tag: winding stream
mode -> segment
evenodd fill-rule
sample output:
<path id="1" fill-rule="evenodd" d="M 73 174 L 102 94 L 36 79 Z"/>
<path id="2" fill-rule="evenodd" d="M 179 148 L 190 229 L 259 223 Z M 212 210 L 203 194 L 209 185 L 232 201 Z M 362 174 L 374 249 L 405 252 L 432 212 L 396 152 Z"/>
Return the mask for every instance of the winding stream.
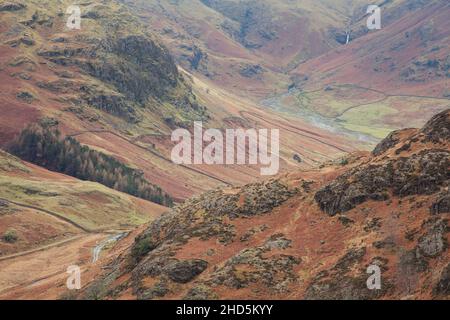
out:
<path id="1" fill-rule="evenodd" d="M 284 106 L 283 101 L 284 98 L 291 96 L 297 92 L 294 88 L 285 93 L 265 99 L 261 101 L 261 105 L 270 110 L 293 117 L 301 118 L 302 119 L 316 127 L 336 134 L 337 135 L 342 135 L 357 140 L 366 144 L 375 144 L 379 141 L 372 136 L 362 133 L 349 130 L 343 127 L 336 119 L 325 117 L 309 109 L 299 107 L 294 110 L 291 108 Z"/>

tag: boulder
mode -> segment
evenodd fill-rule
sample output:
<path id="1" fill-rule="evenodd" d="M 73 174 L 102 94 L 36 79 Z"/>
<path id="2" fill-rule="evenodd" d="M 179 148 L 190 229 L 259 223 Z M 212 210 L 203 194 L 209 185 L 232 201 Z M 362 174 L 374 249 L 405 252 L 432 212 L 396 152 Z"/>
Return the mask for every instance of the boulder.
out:
<path id="1" fill-rule="evenodd" d="M 207 268 L 208 264 L 206 261 L 198 259 L 193 259 L 191 260 L 187 260 L 176 262 L 170 265 L 166 268 L 166 272 L 169 278 L 173 281 L 179 283 L 187 283 L 191 281 L 200 274 Z"/>

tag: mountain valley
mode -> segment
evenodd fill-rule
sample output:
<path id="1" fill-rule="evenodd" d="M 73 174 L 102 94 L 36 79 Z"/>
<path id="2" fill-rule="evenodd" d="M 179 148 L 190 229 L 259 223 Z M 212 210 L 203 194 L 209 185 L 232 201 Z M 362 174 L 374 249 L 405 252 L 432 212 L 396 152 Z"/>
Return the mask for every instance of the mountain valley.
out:
<path id="1" fill-rule="evenodd" d="M 375 0 L 381 11 L 381 30 L 368 30 L 367 0 L 82 0 L 74 4 L 80 8 L 80 29 L 69 29 L 71 0 L 0 0 L 0 299 L 189 299 L 291 299 L 449 299 L 449 280 L 450 144 L 450 3 L 445 0 Z M 262 164 L 175 164 L 172 154 L 176 142 L 171 135 L 179 128 L 194 136 L 194 122 L 224 135 L 227 130 L 279 130 L 279 173 L 270 178 L 260 175 Z M 67 267 L 79 266 L 82 286 L 79 290 L 67 290 Z M 368 266 L 381 269 L 381 290 L 370 290 L 366 285 Z M 251 139 L 243 138 L 242 150 L 249 159 Z"/>

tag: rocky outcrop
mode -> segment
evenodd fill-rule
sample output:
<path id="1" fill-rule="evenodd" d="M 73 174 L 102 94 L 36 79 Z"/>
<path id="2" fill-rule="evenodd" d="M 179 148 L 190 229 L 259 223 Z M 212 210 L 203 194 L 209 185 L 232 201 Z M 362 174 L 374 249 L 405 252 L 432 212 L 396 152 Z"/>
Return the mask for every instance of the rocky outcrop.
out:
<path id="1" fill-rule="evenodd" d="M 268 240 L 262 247 L 254 247 L 245 249 L 225 262 L 224 266 L 213 272 L 209 279 L 204 281 L 204 284 L 214 287 L 220 285 L 235 289 L 240 289 L 248 287 L 251 283 L 259 283 L 269 288 L 274 293 L 287 292 L 290 284 L 297 282 L 297 277 L 293 271 L 293 267 L 301 263 L 300 259 L 291 255 L 281 254 L 270 254 L 272 249 L 286 249 L 285 245 L 289 244 L 289 240 L 285 239 L 278 235 Z M 269 253 L 269 258 L 264 255 Z"/>
<path id="2" fill-rule="evenodd" d="M 262 73 L 263 73 L 263 68 L 259 65 L 255 64 L 255 65 L 250 64 L 246 64 L 239 70 L 239 74 L 244 77 L 251 78 L 255 77 Z"/>
<path id="3" fill-rule="evenodd" d="M 439 143 L 440 142 L 450 142 L 450 109 L 446 109 L 448 110 L 442 112 L 438 114 L 428 121 L 422 129 L 421 132 L 424 136 L 424 141 L 427 142 Z"/>
<path id="4" fill-rule="evenodd" d="M 449 229 L 447 225 L 447 221 L 439 218 L 437 219 L 432 219 L 426 223 L 428 231 L 424 235 L 419 238 L 416 250 L 418 254 L 422 255 L 429 258 L 434 258 L 440 255 L 445 251 L 447 247 L 447 243 L 446 234 L 448 233 Z"/>
<path id="5" fill-rule="evenodd" d="M 36 25 L 43 26 L 49 28 L 53 26 L 54 21 L 54 17 L 50 16 L 47 14 L 41 11 L 36 11 L 32 16 L 30 20 L 23 21 L 22 23 L 27 26 L 33 28 L 37 27 L 36 26 Z"/>
<path id="6" fill-rule="evenodd" d="M 448 169 L 450 165 L 450 152 L 446 150 L 426 150 L 407 158 L 400 158 L 388 161 L 384 164 L 378 165 L 368 165 L 352 169 L 318 191 L 315 195 L 315 199 L 322 210 L 332 216 L 341 213 L 348 211 L 369 200 L 387 200 L 390 193 L 402 197 L 410 195 L 427 194 L 432 194 L 438 192 L 441 186 L 448 184 L 450 178 L 450 174 Z"/>
<path id="7" fill-rule="evenodd" d="M 188 200 L 162 216 L 154 222 L 137 238 L 132 251 L 135 258 L 139 260 L 149 252 L 164 243 L 165 239 L 182 243 L 194 236 L 205 240 L 216 236 L 221 243 L 231 243 L 236 235 L 231 224 L 225 222 L 225 217 L 233 219 L 240 217 L 247 217 L 264 214 L 271 211 L 298 192 L 289 188 L 276 180 L 271 180 L 264 183 L 247 184 L 242 195 L 234 194 L 227 194 L 220 190 L 208 192 L 196 198 Z M 200 220 L 197 215 L 202 216 Z"/>
<path id="8" fill-rule="evenodd" d="M 183 298 L 183 300 L 217 300 L 218 296 L 208 287 L 204 285 L 196 285 L 188 291 L 188 292 Z"/>
<path id="9" fill-rule="evenodd" d="M 96 20 L 97 19 L 101 18 L 101 14 L 97 11 L 93 10 L 91 10 L 87 12 L 83 14 L 82 14 L 81 18 L 92 19 Z"/>
<path id="10" fill-rule="evenodd" d="M 32 36 L 29 34 L 24 34 L 20 37 L 6 42 L 12 47 L 16 47 L 22 44 L 26 45 L 27 46 L 32 46 L 36 43 Z"/>
<path id="11" fill-rule="evenodd" d="M 405 140 L 403 144 L 396 150 L 396 154 L 400 154 L 401 152 L 410 150 L 412 144 L 416 143 L 420 140 L 423 142 L 443 143 L 444 144 L 450 142 L 450 110 L 448 109 L 439 113 L 433 117 L 426 123 L 422 129 Z M 384 153 L 388 150 L 391 149 L 400 143 L 400 135 L 409 129 L 403 129 L 401 130 L 393 131 L 375 147 L 372 153 L 374 156 L 378 156 Z"/>
<path id="12" fill-rule="evenodd" d="M 208 265 L 206 261 L 198 259 L 194 259 L 190 260 L 187 260 L 174 263 L 168 266 L 165 271 L 170 279 L 175 282 L 182 283 L 186 283 L 192 280 L 206 269 Z"/>
<path id="13" fill-rule="evenodd" d="M 17 93 L 16 97 L 19 99 L 24 101 L 28 103 L 32 103 L 35 98 L 32 94 L 26 91 L 22 91 L 18 93 Z"/>
<path id="14" fill-rule="evenodd" d="M 123 94 L 130 100 L 144 104 L 150 96 L 162 98 L 168 95 L 169 92 L 177 86 L 179 77 L 177 69 L 171 57 L 165 48 L 161 47 L 151 40 L 143 36 L 128 36 L 103 42 L 90 53 L 94 58 L 82 64 L 82 68 L 87 71 L 90 75 L 112 84 Z M 121 60 L 121 64 L 113 63 L 115 59 Z"/>
<path id="15" fill-rule="evenodd" d="M 271 8 L 266 4 L 260 1 L 245 1 L 238 2 L 232 1 L 200 0 L 203 4 L 220 13 L 231 20 L 222 24 L 222 28 L 234 38 L 247 48 L 252 49 L 257 49 L 262 47 L 267 42 L 276 38 L 277 34 L 275 25 L 269 12 L 271 12 Z"/>
<path id="16" fill-rule="evenodd" d="M 17 11 L 26 8 L 26 5 L 22 3 L 16 2 L 5 2 L 1 4 L 0 5 L 0 12 L 13 11 Z"/>
<path id="17" fill-rule="evenodd" d="M 434 214 L 450 213 L 450 193 L 447 191 L 448 192 L 438 195 L 437 199 L 432 205 L 430 209 L 431 213 Z"/>
<path id="18" fill-rule="evenodd" d="M 431 129 L 425 134 L 416 129 L 391 134 L 376 150 L 377 156 L 356 154 L 344 163 L 330 162 L 330 167 L 306 173 L 289 173 L 277 179 L 224 190 L 217 189 L 188 200 L 157 219 L 136 237 L 129 251 L 114 261 L 122 260 L 122 271 L 116 274 L 109 271 L 101 278 L 105 281 L 112 277 L 119 285 L 111 286 L 110 297 L 133 294 L 139 299 L 171 298 L 176 297 L 187 299 L 263 298 L 298 299 L 376 299 L 436 297 L 440 298 L 448 296 L 448 217 L 444 214 L 448 209 L 448 198 L 450 153 L 444 140 L 434 143 L 422 143 L 423 137 L 435 135 Z M 371 275 L 368 266 L 379 266 L 381 273 L 381 288 L 369 288 L 368 281 Z M 347 214 L 346 212 L 365 202 L 364 207 Z M 338 177 L 324 186 L 329 176 Z M 341 213 L 335 218 L 326 217 L 321 210 L 332 216 Z"/>
<path id="19" fill-rule="evenodd" d="M 52 40 L 51 45 L 45 44 L 37 51 L 38 55 L 59 66 L 75 68 L 95 79 L 87 81 L 86 77 L 82 80 L 87 83 L 81 91 L 82 98 L 86 104 L 134 123 L 140 120 L 137 108 L 161 106 L 159 118 L 171 116 L 183 121 L 203 119 L 208 119 L 206 108 L 200 105 L 187 82 L 178 71 L 176 64 L 167 49 L 147 33 L 139 32 L 137 34 L 124 32 L 112 32 L 115 27 L 107 21 L 113 13 L 109 12 L 107 7 L 103 6 L 99 9 L 86 11 L 87 18 L 92 19 L 103 26 L 104 38 L 94 38 L 89 34 L 80 34 L 74 39 L 58 37 Z M 31 20 L 24 23 L 30 26 L 39 25 L 51 26 L 53 18 L 40 11 L 34 14 Z M 115 13 L 126 22 L 134 19 L 123 12 Z M 103 94 L 92 93 L 91 87 L 101 87 L 103 91 L 110 91 Z M 132 21 L 129 26 L 138 27 L 137 21 Z M 66 86 L 68 91 L 72 86 Z"/>
<path id="20" fill-rule="evenodd" d="M 399 142 L 398 133 L 401 131 L 393 131 L 385 138 L 379 143 L 377 145 L 371 153 L 375 156 L 382 154 L 393 147 L 394 146 Z"/>
<path id="21" fill-rule="evenodd" d="M 244 187 L 245 192 L 239 195 L 221 190 L 215 190 L 189 200 L 173 209 L 151 223 L 145 231 L 136 237 L 130 252 L 129 264 L 126 270 L 132 270 L 130 284 L 139 299 L 151 299 L 173 293 L 174 284 L 196 283 L 186 295 L 187 299 L 214 297 L 214 293 L 208 290 L 212 287 L 222 285 L 235 288 L 244 287 L 254 282 L 263 283 L 275 292 L 284 292 L 290 283 L 297 278 L 292 268 L 301 261 L 296 257 L 278 252 L 290 248 L 292 242 L 281 234 L 271 235 L 262 246 L 249 248 L 230 258 L 222 268 L 216 269 L 205 279 L 196 279 L 209 267 L 206 259 L 188 259 L 182 260 L 175 257 L 180 247 L 192 241 L 207 241 L 212 239 L 225 246 L 243 242 L 236 235 L 236 230 L 230 220 L 262 215 L 272 211 L 299 191 L 291 188 L 276 180 L 271 180 L 266 182 L 250 184 Z M 142 283 L 142 278 L 150 277 L 154 279 L 154 285 L 148 286 Z M 246 267 L 253 268 L 253 272 L 239 271 Z M 282 283 L 277 283 L 275 279 L 284 279 Z M 267 230 L 262 226 L 259 232 Z M 271 257 L 266 256 L 269 252 Z"/>
<path id="22" fill-rule="evenodd" d="M 401 253 L 400 256 L 398 266 L 400 273 L 406 278 L 410 278 L 417 277 L 419 273 L 423 273 L 428 270 L 428 262 L 424 257 L 419 254 L 417 254 L 417 250 L 409 250 Z"/>
<path id="23" fill-rule="evenodd" d="M 324 270 L 318 273 L 312 280 L 305 292 L 305 299 L 310 300 L 363 300 L 379 298 L 385 294 L 390 286 L 386 280 L 381 290 L 369 290 L 366 283 L 367 277 L 365 268 L 361 268 L 361 263 L 366 253 L 366 248 L 362 247 L 349 250 L 344 256 L 342 256 L 330 270 Z M 352 274 L 352 270 L 358 268 L 357 275 Z"/>
<path id="24" fill-rule="evenodd" d="M 442 297 L 448 297 L 450 294 L 450 262 L 442 271 L 439 280 L 435 286 L 433 290 L 434 295 Z"/>
<path id="25" fill-rule="evenodd" d="M 193 48 L 188 48 L 192 51 L 192 55 L 188 58 L 187 59 L 190 64 L 191 69 L 196 70 L 198 70 L 200 65 L 201 65 L 202 61 L 207 59 L 207 54 L 202 51 L 199 47 L 195 46 L 191 47 Z"/>
<path id="26" fill-rule="evenodd" d="M 307 290 L 305 296 L 305 300 L 366 300 L 378 298 L 383 295 L 378 291 L 368 289 L 366 283 L 367 277 L 363 274 L 358 277 L 345 276 L 334 278 L 328 278 L 321 280 L 316 280 Z"/>
<path id="27" fill-rule="evenodd" d="M 94 107 L 97 109 L 102 110 L 108 113 L 125 119 L 131 123 L 135 123 L 139 122 L 140 118 L 136 111 L 137 106 L 130 101 L 126 99 L 120 94 L 114 94 L 114 92 L 103 92 L 99 90 L 93 86 L 86 86 L 84 85 L 80 87 L 81 99 L 90 106 Z"/>

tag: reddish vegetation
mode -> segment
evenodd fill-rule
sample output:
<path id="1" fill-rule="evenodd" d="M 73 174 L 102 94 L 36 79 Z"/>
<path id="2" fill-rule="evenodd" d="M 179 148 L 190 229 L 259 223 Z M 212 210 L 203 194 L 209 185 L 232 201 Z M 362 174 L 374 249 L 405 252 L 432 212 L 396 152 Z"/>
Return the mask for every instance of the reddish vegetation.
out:
<path id="1" fill-rule="evenodd" d="M 66 291 L 67 267 L 71 265 L 78 265 L 82 268 L 83 281 L 87 282 L 97 273 L 101 271 L 99 264 L 92 264 L 92 247 L 111 235 L 100 231 L 91 231 L 60 215 L 64 213 L 71 213 L 71 208 L 61 205 L 59 210 L 52 211 L 39 201 L 33 202 L 20 197 L 0 200 L 0 299 L 58 299 Z M 23 181 L 37 182 L 55 187 L 59 184 L 62 186 L 59 196 L 60 201 L 64 203 L 66 195 L 62 193 L 63 188 L 73 186 L 74 190 L 78 190 L 77 198 L 79 202 L 85 204 L 83 212 L 76 212 L 75 216 L 82 216 L 87 213 L 93 216 L 106 206 L 111 208 L 111 197 L 115 191 L 111 190 L 111 194 L 94 191 L 84 192 L 80 186 L 83 182 L 71 177 L 56 173 L 28 163 L 21 162 L 0 150 L 0 161 L 8 161 L 12 164 L 22 164 L 22 170 L 13 167 L 0 168 L 1 182 L 19 179 Z M 166 208 L 141 199 L 122 194 L 120 195 L 129 199 L 133 211 L 139 212 L 150 221 L 158 217 Z M 98 225 L 98 230 L 115 233 L 116 228 L 131 228 L 125 225 L 120 226 L 108 216 L 98 217 L 104 219 L 105 225 Z M 13 230 L 18 240 L 9 242 L 2 239 L 8 230 Z"/>
<path id="2" fill-rule="evenodd" d="M 82 235 L 66 243 L 61 244 L 17 258 L 0 261 L 0 298 L 10 300 L 25 299 L 32 300 L 39 299 L 46 300 L 64 298 L 61 296 L 66 290 L 66 282 L 68 274 L 66 272 L 67 267 L 71 265 L 80 265 L 82 273 L 82 282 L 91 277 L 95 274 L 95 269 L 98 273 L 100 268 L 94 265 L 90 266 L 92 259 L 92 248 L 100 241 L 104 239 L 107 235 L 104 234 Z"/>
<path id="3" fill-rule="evenodd" d="M 410 68 L 414 68 L 414 62 L 431 60 L 438 60 L 441 66 L 448 65 L 448 46 L 446 42 L 450 33 L 449 6 L 445 1 L 437 1 L 419 10 L 412 12 L 393 20 L 381 30 L 371 32 L 367 35 L 353 41 L 348 45 L 334 49 L 319 57 L 310 60 L 299 66 L 294 72 L 296 73 L 310 76 L 310 87 L 317 87 L 318 83 L 322 85 L 340 83 L 344 84 L 349 83 L 382 91 L 391 94 L 406 94 L 442 97 L 448 87 L 448 73 L 438 71 L 431 68 L 426 71 L 415 70 L 415 79 L 409 79 L 404 76 Z M 432 33 L 432 36 L 425 33 Z"/>
<path id="4" fill-rule="evenodd" d="M 244 187 L 211 192 L 191 200 L 153 223 L 131 243 L 130 238 L 123 243 L 131 246 L 126 253 L 108 262 L 112 269 L 85 290 L 87 297 L 92 288 L 101 284 L 105 276 L 115 275 L 116 280 L 102 292 L 108 298 L 170 299 L 175 298 L 200 299 L 212 298 L 263 299 L 378 299 L 401 298 L 407 299 L 448 298 L 448 244 L 450 239 L 447 215 L 449 211 L 450 125 L 450 110 L 435 117 L 422 130 L 410 129 L 395 133 L 381 142 L 372 155 L 367 153 L 354 153 L 347 158 L 348 165 L 329 164 L 318 170 L 286 174 L 278 179 Z M 319 206 L 332 204 L 323 200 L 321 192 L 329 185 L 335 184 L 334 193 L 343 182 L 346 187 L 333 205 L 344 208 L 338 213 L 325 213 Z M 372 264 L 378 265 L 382 272 L 382 289 L 373 291 L 366 288 L 366 267 Z M 391 163 L 399 167 L 390 174 L 387 170 L 376 178 L 391 182 L 385 184 L 372 180 L 370 170 Z M 386 198 L 379 198 L 367 191 L 385 186 Z M 419 157 L 428 157 L 423 170 L 417 171 Z M 403 161 L 410 161 L 414 168 L 402 166 Z M 144 242 L 149 246 L 141 252 Z M 407 183 L 396 184 L 404 178 Z M 344 179 L 350 171 L 349 181 Z M 346 202 L 354 207 L 346 207 Z"/>
<path id="5" fill-rule="evenodd" d="M 143 171 L 147 180 L 163 189 L 182 204 L 165 214 L 166 208 L 129 196 L 131 208 L 154 222 L 131 231 L 126 237 L 104 249 L 99 261 L 92 264 L 92 249 L 116 231 L 104 210 L 89 222 L 104 220 L 95 232 L 51 210 L 0 198 L 0 298 L 13 299 L 99 298 L 112 299 L 385 299 L 449 299 L 449 189 L 450 111 L 437 115 L 422 129 L 407 129 L 391 133 L 372 153 L 360 151 L 368 146 L 319 128 L 302 119 L 291 119 L 262 107 L 258 101 L 294 88 L 293 92 L 319 92 L 331 86 L 336 98 L 346 100 L 351 105 L 380 102 L 392 96 L 447 100 L 449 69 L 448 41 L 450 26 L 447 1 L 413 1 L 420 9 L 385 1 L 387 9 L 382 32 L 375 31 L 360 35 L 344 47 L 335 41 L 331 28 L 345 28 L 342 21 L 333 26 L 335 15 L 344 18 L 357 8 L 352 4 L 341 12 L 311 0 L 311 10 L 322 10 L 318 16 L 302 7 L 290 10 L 288 4 L 273 7 L 276 17 L 267 17 L 263 1 L 252 1 L 255 25 L 245 30 L 246 21 L 238 22 L 215 9 L 202 6 L 210 16 L 189 16 L 184 7 L 178 11 L 177 1 L 169 4 L 135 0 L 123 2 L 162 38 L 180 64 L 179 71 L 207 111 L 207 128 L 271 128 L 280 130 L 280 175 L 270 180 L 262 180 L 258 166 L 174 165 L 170 159 L 172 130 L 179 125 L 188 126 L 193 118 L 186 117 L 183 123 L 170 124 L 167 114 L 187 111 L 182 98 L 166 108 L 157 102 L 161 97 L 149 97 L 146 105 L 132 109 L 144 120 L 134 123 L 102 110 L 112 104 L 108 99 L 100 109 L 87 105 L 80 88 L 111 90 L 111 82 L 92 76 L 76 64 L 99 62 L 89 56 L 70 56 L 103 35 L 107 29 L 70 32 L 64 28 L 63 17 L 50 9 L 54 23 L 39 22 L 31 28 L 22 21 L 35 13 L 35 1 L 15 12 L 0 12 L 0 147 L 4 148 L 31 122 L 45 122 L 58 127 L 63 134 Z M 44 183 L 79 184 L 77 180 L 24 162 L 27 171 L 0 171 L 3 179 L 23 178 Z M 79 212 L 67 205 L 64 213 L 83 218 L 113 204 L 105 193 L 79 193 L 77 200 L 88 205 Z M 410 116 L 416 119 L 436 113 L 442 106 L 424 107 L 424 113 L 413 113 L 406 101 L 392 102 L 404 119 L 382 115 L 378 122 L 404 128 Z M 66 267 L 73 264 L 81 265 L 83 290 L 79 295 L 66 291 Z M 382 290 L 367 290 L 367 265 L 377 264 L 382 270 Z M 108 8 L 120 8 L 116 1 L 110 6 L 85 5 L 101 15 L 91 19 L 92 26 L 112 13 Z M 154 64 L 177 71 L 165 49 Z M 222 23 L 230 20 L 243 35 L 231 34 Z M 322 114 L 339 112 L 324 103 L 315 110 Z M 299 102 L 288 93 L 279 100 L 289 106 Z M 112 83 L 126 82 L 130 74 L 118 74 Z M 107 69 L 124 61 L 107 58 Z M 237 10 L 245 1 L 227 1 Z M 123 21 L 137 28 L 130 15 Z M 9 230 L 13 228 L 20 241 L 12 239 Z M 33 41 L 20 42 L 20 37 L 31 37 Z M 95 92 L 90 98 L 100 98 L 103 93 Z M 325 21 L 311 21 L 316 15 Z M 131 227 L 125 222 L 119 229 Z"/>
<path id="6" fill-rule="evenodd" d="M 13 38 L 2 32 L 0 50 L 0 86 L 2 93 L 0 100 L 0 146 L 4 148 L 29 123 L 51 118 L 58 121 L 58 127 L 63 134 L 74 135 L 81 142 L 113 156 L 125 163 L 143 170 L 149 182 L 159 186 L 176 199 L 181 201 L 193 195 L 227 184 L 241 184 L 255 181 L 259 176 L 259 169 L 255 167 L 194 166 L 190 169 L 184 166 L 175 166 L 170 159 L 170 134 L 173 129 L 164 124 L 159 114 L 149 114 L 149 122 L 156 122 L 156 127 L 160 128 L 154 150 L 145 137 L 148 131 L 155 135 L 154 131 L 132 126 L 115 117 L 91 107 L 86 107 L 81 111 L 73 111 L 74 105 L 78 108 L 81 100 L 80 86 L 97 85 L 97 79 L 91 83 L 87 81 L 85 72 L 80 70 L 75 64 L 61 65 L 52 63 L 43 55 L 37 53 L 43 50 L 63 50 L 75 51 L 87 45 L 76 38 L 78 33 L 83 34 L 84 30 L 75 33 L 65 30 L 63 25 L 58 22 L 51 27 L 37 26 L 33 29 L 33 37 L 39 36 L 42 43 L 36 43 L 30 46 L 20 45 L 12 47 L 8 42 Z M 224 119 L 235 117 L 253 127 L 281 128 L 282 158 L 281 165 L 283 170 L 293 167 L 310 167 L 325 159 L 335 158 L 342 150 L 355 150 L 351 142 L 344 138 L 337 138 L 331 134 L 298 120 L 287 120 L 263 110 L 253 102 L 239 98 L 220 89 L 221 81 L 199 80 L 195 78 L 193 87 L 199 97 L 204 100 L 212 117 L 207 126 L 222 128 Z M 8 25 L 16 21 L 13 13 L 2 13 L 1 28 L 10 30 Z M 214 34 L 209 35 L 216 40 L 224 54 L 228 53 L 224 47 L 228 42 L 220 32 L 221 37 L 216 39 Z M 327 144 L 319 143 L 309 134 L 305 135 L 302 129 L 307 129 L 314 136 L 324 136 Z M 20 92 L 26 92 L 32 95 L 29 101 L 16 97 Z M 304 160 L 301 164 L 292 160 L 293 154 L 299 154 Z M 244 82 L 240 87 L 249 85 L 253 80 L 241 77 Z M 62 43 L 53 42 L 54 37 L 68 39 Z M 236 53 L 237 48 L 232 48 L 230 56 Z M 130 134 L 135 129 L 137 133 Z"/>

